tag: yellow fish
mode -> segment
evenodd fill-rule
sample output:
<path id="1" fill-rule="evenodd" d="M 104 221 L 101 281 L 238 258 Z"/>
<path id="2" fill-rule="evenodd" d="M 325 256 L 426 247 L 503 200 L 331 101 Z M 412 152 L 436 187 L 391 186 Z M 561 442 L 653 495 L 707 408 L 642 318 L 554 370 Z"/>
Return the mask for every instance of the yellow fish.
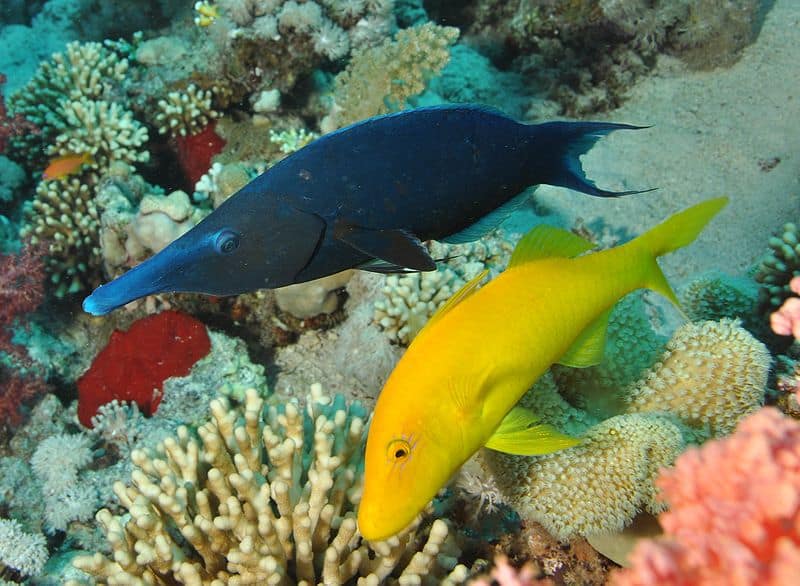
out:
<path id="1" fill-rule="evenodd" d="M 81 154 L 72 154 L 59 156 L 51 159 L 47 167 L 43 172 L 43 180 L 63 179 L 73 174 L 77 173 L 84 164 L 94 164 L 94 160 L 91 153 L 83 153 Z"/>
<path id="2" fill-rule="evenodd" d="M 602 357 L 609 314 L 618 300 L 635 289 L 650 288 L 679 304 L 656 260 L 660 256 L 692 243 L 712 217 L 727 204 L 726 197 L 703 202 L 679 213 L 638 238 L 616 248 L 580 256 L 594 245 L 567 231 L 548 226 L 535 227 L 518 242 L 506 271 L 475 293 L 485 272 L 463 287 L 429 320 L 390 375 L 376 403 L 366 446 L 364 490 L 358 513 L 358 526 L 367 540 L 384 540 L 406 527 L 468 458 L 482 446 L 519 455 L 545 454 L 574 445 L 580 441 L 561 434 L 551 426 L 539 423 L 534 414 L 514 404 L 554 362 L 579 367 L 597 364 Z"/>

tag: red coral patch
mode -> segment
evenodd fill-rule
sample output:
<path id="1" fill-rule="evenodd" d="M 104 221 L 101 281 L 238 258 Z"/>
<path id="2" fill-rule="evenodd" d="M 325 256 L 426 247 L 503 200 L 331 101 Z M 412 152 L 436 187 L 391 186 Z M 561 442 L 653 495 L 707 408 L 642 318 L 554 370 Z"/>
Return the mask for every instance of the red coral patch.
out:
<path id="1" fill-rule="evenodd" d="M 180 165 L 186 178 L 190 183 L 190 188 L 193 189 L 195 185 L 211 166 L 212 158 L 222 151 L 227 142 L 215 133 L 215 123 L 211 122 L 201 131 L 192 135 L 176 137 L 177 154 Z"/>
<path id="2" fill-rule="evenodd" d="M 88 371 L 77 382 L 79 394 L 78 417 L 83 426 L 92 427 L 91 420 L 101 406 L 114 400 L 135 402 L 143 413 L 148 416 L 155 413 L 163 395 L 163 383 L 167 378 L 187 375 L 195 363 L 210 352 L 210 339 L 203 323 L 187 315 L 173 311 L 166 311 L 136 321 L 127 332 L 117 330 L 112 335 L 108 344 L 96 357 Z"/>

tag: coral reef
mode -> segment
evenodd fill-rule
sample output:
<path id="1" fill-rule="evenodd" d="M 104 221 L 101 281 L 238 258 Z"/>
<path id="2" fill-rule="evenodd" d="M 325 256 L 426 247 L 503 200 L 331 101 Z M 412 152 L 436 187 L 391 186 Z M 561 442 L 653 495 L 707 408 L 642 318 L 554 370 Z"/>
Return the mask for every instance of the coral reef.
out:
<path id="1" fill-rule="evenodd" d="M 583 439 L 578 446 L 548 455 L 524 458 L 483 450 L 480 457 L 482 465 L 492 471 L 501 499 L 515 508 L 523 518 L 540 522 L 559 539 L 622 530 L 641 509 L 657 512 L 660 508 L 653 483 L 660 467 L 670 465 L 688 444 L 729 432 L 739 419 L 758 408 L 763 402 L 770 362 L 766 348 L 730 319 L 719 322 L 687 323 L 675 333 L 660 358 L 640 380 L 628 386 L 623 395 L 625 401 L 612 403 L 622 412 L 599 422 L 598 417 L 609 416 L 601 410 L 587 412 L 567 404 L 559 395 L 560 388 L 545 376 L 523 399 L 523 404 L 557 427 Z M 616 357 L 621 361 L 632 352 L 639 352 L 634 346 Z M 626 339 L 617 332 L 616 339 Z"/>
<path id="2" fill-rule="evenodd" d="M 766 316 L 780 307 L 786 299 L 793 295 L 789 285 L 792 278 L 800 276 L 800 235 L 796 224 L 790 222 L 783 225 L 782 229 L 770 238 L 768 242 L 770 250 L 761 261 L 755 276 L 756 281 L 761 285 L 759 292 L 759 310 Z"/>
<path id="3" fill-rule="evenodd" d="M 797 582 L 800 556 L 800 507 L 797 495 L 800 488 L 800 425 L 772 408 L 765 408 L 741 421 L 734 434 L 727 438 L 710 442 L 699 449 L 691 449 L 679 457 L 674 467 L 663 472 L 656 482 L 670 508 L 659 517 L 665 537 L 638 543 L 631 557 L 632 568 L 615 573 L 612 583 L 618 586 L 744 584 L 776 585 Z"/>
<path id="4" fill-rule="evenodd" d="M 28 121 L 20 114 L 16 114 L 12 116 L 8 115 L 4 97 L 1 88 L 5 84 L 7 79 L 5 75 L 0 73 L 0 154 L 5 153 L 10 138 L 22 136 L 26 134 L 37 134 L 39 131 L 35 124 Z"/>
<path id="5" fill-rule="evenodd" d="M 796 297 L 791 297 L 785 301 L 777 311 L 772 313 L 770 317 L 771 328 L 776 334 L 784 336 L 791 336 L 800 341 L 800 298 Z M 800 294 L 800 277 L 794 277 L 790 282 L 790 289 L 799 296 Z"/>
<path id="6" fill-rule="evenodd" d="M 357 405 L 348 407 L 323 395 L 319 386 L 313 388 L 304 412 L 291 402 L 283 409 L 265 408 L 256 391 L 248 391 L 243 413 L 232 409 L 224 398 L 211 403 L 212 420 L 198 429 L 199 440 L 184 426 L 153 453 L 133 451 L 133 485 L 115 484 L 115 493 L 130 514 L 120 518 L 104 508 L 97 515 L 114 552 L 112 560 L 100 554 L 75 558 L 74 564 L 104 583 L 136 581 L 203 584 L 230 583 L 342 583 L 359 576 L 374 584 L 394 574 L 400 582 L 441 579 L 443 584 L 466 577 L 466 568 L 455 565 L 457 553 L 444 522 L 434 521 L 426 538 L 418 521 L 399 537 L 377 544 L 360 543 L 353 511 L 360 494 L 364 415 Z"/>
<path id="7" fill-rule="evenodd" d="M 0 572 L 5 573 L 4 569 L 10 568 L 23 576 L 34 576 L 40 573 L 49 556 L 44 536 L 25 532 L 17 521 L 0 518 Z"/>
<path id="8" fill-rule="evenodd" d="M 346 69 L 336 77 L 334 84 L 334 103 L 330 114 L 321 121 L 321 128 L 325 133 L 365 118 L 404 108 L 408 99 L 422 92 L 431 78 L 440 72 L 449 60 L 449 47 L 457 40 L 459 33 L 457 28 L 437 26 L 431 22 L 420 26 L 399 31 L 393 40 L 388 39 L 378 46 L 358 51 L 353 56 Z"/>
<path id="9" fill-rule="evenodd" d="M 495 275 L 507 264 L 512 248 L 502 233 L 486 237 L 480 241 L 455 245 L 432 242 L 428 245 L 432 257 L 447 261 L 439 264 L 437 271 L 386 276 L 383 290 L 383 298 L 375 301 L 373 319 L 393 342 L 408 345 L 442 303 L 486 267 Z"/>
<path id="10" fill-rule="evenodd" d="M 488 576 L 480 576 L 467 582 L 471 586 L 491 586 L 496 583 L 499 586 L 552 586 L 553 582 L 549 579 L 537 579 L 537 571 L 534 565 L 530 562 L 526 563 L 523 567 L 517 570 L 510 564 L 508 558 L 504 555 L 499 555 L 494 559 L 494 564 Z"/>
<path id="11" fill-rule="evenodd" d="M 456 21 L 465 20 L 466 33 L 484 45 L 490 45 L 493 40 L 505 41 L 506 59 L 515 59 L 515 68 L 539 78 L 542 84 L 550 84 L 550 95 L 559 102 L 566 113 L 574 115 L 617 107 L 636 79 L 649 71 L 660 53 L 675 53 L 694 67 L 705 68 L 728 65 L 738 59 L 742 49 L 755 38 L 759 4 L 756 0 L 739 0 L 723 4 L 709 0 L 651 1 L 639 0 L 590 0 L 586 2 L 518 0 L 476 0 L 456 10 L 461 14 L 449 15 Z"/>

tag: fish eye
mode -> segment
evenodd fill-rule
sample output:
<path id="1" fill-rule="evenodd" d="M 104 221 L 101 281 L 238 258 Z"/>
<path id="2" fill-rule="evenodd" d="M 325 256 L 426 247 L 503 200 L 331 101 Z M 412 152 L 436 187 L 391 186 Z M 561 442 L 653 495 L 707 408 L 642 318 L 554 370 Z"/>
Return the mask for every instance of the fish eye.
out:
<path id="1" fill-rule="evenodd" d="M 410 454 L 410 446 L 408 442 L 404 440 L 399 439 L 397 440 L 392 440 L 387 447 L 387 455 L 390 462 L 401 462 L 408 458 Z"/>
<path id="2" fill-rule="evenodd" d="M 239 235 L 231 230 L 226 229 L 219 232 L 216 237 L 214 246 L 216 251 L 221 254 L 230 254 L 238 248 L 239 244 Z"/>

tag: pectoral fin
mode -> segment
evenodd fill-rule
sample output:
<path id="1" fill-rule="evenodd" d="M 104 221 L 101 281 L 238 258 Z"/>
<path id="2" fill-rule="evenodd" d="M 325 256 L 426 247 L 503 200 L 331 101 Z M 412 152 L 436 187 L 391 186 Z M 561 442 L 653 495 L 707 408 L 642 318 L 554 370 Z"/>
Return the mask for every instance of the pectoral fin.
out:
<path id="1" fill-rule="evenodd" d="M 605 347 L 606 335 L 610 316 L 612 309 L 605 312 L 584 330 L 578 337 L 570 348 L 558 361 L 558 363 L 567 366 L 582 368 L 599 364 L 602 360 Z"/>
<path id="2" fill-rule="evenodd" d="M 517 406 L 508 413 L 492 436 L 488 440 L 484 447 L 509 454 L 529 456 L 546 454 L 577 445 L 581 440 L 561 433 L 549 424 L 542 424 L 536 416 L 527 409 Z"/>
<path id="3" fill-rule="evenodd" d="M 377 266 L 382 267 L 381 272 L 395 272 L 404 268 L 416 271 L 430 271 L 436 268 L 435 262 L 421 242 L 416 236 L 406 230 L 398 229 L 374 229 L 366 228 L 344 221 L 337 221 L 334 227 L 334 237 L 339 240 L 360 251 L 385 263 Z"/>

